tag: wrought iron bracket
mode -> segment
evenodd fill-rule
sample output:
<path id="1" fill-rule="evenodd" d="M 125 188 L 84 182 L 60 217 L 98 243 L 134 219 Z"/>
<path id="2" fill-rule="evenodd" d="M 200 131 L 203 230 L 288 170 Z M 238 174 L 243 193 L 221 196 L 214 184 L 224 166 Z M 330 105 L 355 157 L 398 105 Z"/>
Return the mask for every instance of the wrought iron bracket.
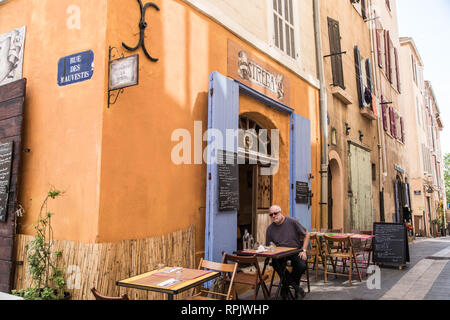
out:
<path id="1" fill-rule="evenodd" d="M 124 89 L 113 90 L 109 90 L 109 68 L 108 71 L 108 109 L 117 102 L 119 95 L 123 93 Z M 109 54 L 108 69 L 112 59 L 116 57 L 116 53 L 120 58 L 124 58 L 124 54 L 119 52 L 119 48 L 109 46 Z M 114 54 L 113 50 L 114 51 L 116 52 Z M 112 98 L 114 98 L 113 102 Z M 115 93 L 112 92 L 116 91 L 115 92 Z"/>
<path id="2" fill-rule="evenodd" d="M 335 53 L 323 56 L 323 58 L 331 57 L 345 54 L 348 52 L 345 51 L 343 52 Z"/>
<path id="3" fill-rule="evenodd" d="M 142 46 L 144 52 L 148 59 L 149 59 L 153 62 L 156 62 L 160 59 L 156 58 L 153 58 L 148 52 L 146 48 L 144 40 L 145 36 L 145 31 L 148 25 L 145 19 L 145 15 L 146 11 L 149 7 L 151 7 L 160 12 L 160 8 L 155 4 L 150 2 L 143 5 L 141 0 L 137 0 L 139 4 L 141 11 L 141 19 L 139 24 L 140 32 L 140 39 L 138 43 L 134 48 L 130 47 L 123 42 L 122 41 L 122 46 L 129 51 L 135 51 L 139 49 Z"/>

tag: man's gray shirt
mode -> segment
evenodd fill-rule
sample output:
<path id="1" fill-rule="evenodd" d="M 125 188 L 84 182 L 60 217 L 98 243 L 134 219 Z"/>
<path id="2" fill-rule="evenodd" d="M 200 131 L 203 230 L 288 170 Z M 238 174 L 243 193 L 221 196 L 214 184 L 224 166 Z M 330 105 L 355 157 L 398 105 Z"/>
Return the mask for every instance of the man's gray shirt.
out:
<path id="1" fill-rule="evenodd" d="M 274 221 L 267 229 L 266 234 L 266 246 L 268 246 L 272 241 L 276 246 L 287 247 L 301 248 L 303 241 L 300 237 L 306 235 L 307 231 L 296 219 L 289 217 L 285 217 L 284 221 L 281 225 L 277 225 Z"/>

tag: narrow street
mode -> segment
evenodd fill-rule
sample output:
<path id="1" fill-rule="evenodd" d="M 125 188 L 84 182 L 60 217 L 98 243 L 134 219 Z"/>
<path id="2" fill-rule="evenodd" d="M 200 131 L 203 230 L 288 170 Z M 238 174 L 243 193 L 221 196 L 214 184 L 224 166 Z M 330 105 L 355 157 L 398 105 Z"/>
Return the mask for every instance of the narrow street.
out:
<path id="1" fill-rule="evenodd" d="M 323 280 L 323 272 L 319 272 L 319 280 L 315 280 L 314 272 L 310 270 L 310 293 L 306 293 L 304 300 L 450 300 L 450 237 L 445 238 L 419 239 L 410 244 L 411 262 L 402 270 L 395 268 L 381 268 L 380 289 L 369 289 L 376 286 L 374 276 L 363 276 L 363 281 L 359 282 L 354 274 L 351 288 L 349 287 L 347 278 L 330 275 L 326 284 Z M 250 299 L 253 294 L 241 296 L 241 299 Z M 273 299 L 275 293 L 275 287 L 270 294 Z M 302 287 L 307 292 L 306 283 L 302 283 Z M 263 299 L 261 291 L 257 299 Z"/>

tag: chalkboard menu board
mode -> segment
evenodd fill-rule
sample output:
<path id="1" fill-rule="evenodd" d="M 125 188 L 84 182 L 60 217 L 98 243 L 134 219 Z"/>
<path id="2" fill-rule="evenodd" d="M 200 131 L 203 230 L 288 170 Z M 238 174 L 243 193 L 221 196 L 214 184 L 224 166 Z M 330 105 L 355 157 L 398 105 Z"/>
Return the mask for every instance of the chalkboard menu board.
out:
<path id="1" fill-rule="evenodd" d="M 9 191 L 11 171 L 12 158 L 13 150 L 13 142 L 8 142 L 6 143 L 0 143 L 0 221 L 4 222 L 6 220 L 7 210 Z"/>
<path id="2" fill-rule="evenodd" d="M 227 154 L 223 161 L 217 161 L 219 162 L 223 162 L 218 164 L 218 185 L 219 189 L 218 193 L 219 199 L 219 211 L 234 211 L 239 209 L 239 167 L 237 163 L 237 156 L 234 154 Z"/>
<path id="3" fill-rule="evenodd" d="M 375 238 L 373 239 L 374 243 L 374 263 L 397 266 L 402 266 L 410 261 L 409 253 L 409 249 L 406 226 L 404 224 L 386 223 L 374 223 L 374 234 Z"/>
<path id="4" fill-rule="evenodd" d="M 308 204 L 309 202 L 309 186 L 307 182 L 301 182 L 297 181 L 296 184 L 296 203 L 303 204 Z"/>

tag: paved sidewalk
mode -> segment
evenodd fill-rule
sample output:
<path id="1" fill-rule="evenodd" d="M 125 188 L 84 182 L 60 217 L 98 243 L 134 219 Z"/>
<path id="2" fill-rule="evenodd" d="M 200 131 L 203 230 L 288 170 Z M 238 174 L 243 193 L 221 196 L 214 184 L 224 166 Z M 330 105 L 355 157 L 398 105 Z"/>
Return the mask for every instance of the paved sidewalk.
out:
<path id="1" fill-rule="evenodd" d="M 314 272 L 310 272 L 311 292 L 306 294 L 305 300 L 420 300 L 450 300 L 450 237 L 432 239 L 419 239 L 410 244 L 410 254 L 411 262 L 402 270 L 395 268 L 380 268 L 380 289 L 369 289 L 368 287 L 375 284 L 374 278 L 368 284 L 367 277 L 363 277 L 363 282 L 358 282 L 356 275 L 352 278 L 352 286 L 348 287 L 348 278 L 330 276 L 326 285 L 323 280 L 323 272 L 319 272 L 319 280 L 315 281 Z M 252 294 L 242 296 L 243 299 L 251 299 Z M 306 283 L 302 283 L 302 287 L 306 290 Z M 272 296 L 275 295 L 276 287 L 272 291 Z M 258 298 L 263 299 L 261 293 Z"/>

